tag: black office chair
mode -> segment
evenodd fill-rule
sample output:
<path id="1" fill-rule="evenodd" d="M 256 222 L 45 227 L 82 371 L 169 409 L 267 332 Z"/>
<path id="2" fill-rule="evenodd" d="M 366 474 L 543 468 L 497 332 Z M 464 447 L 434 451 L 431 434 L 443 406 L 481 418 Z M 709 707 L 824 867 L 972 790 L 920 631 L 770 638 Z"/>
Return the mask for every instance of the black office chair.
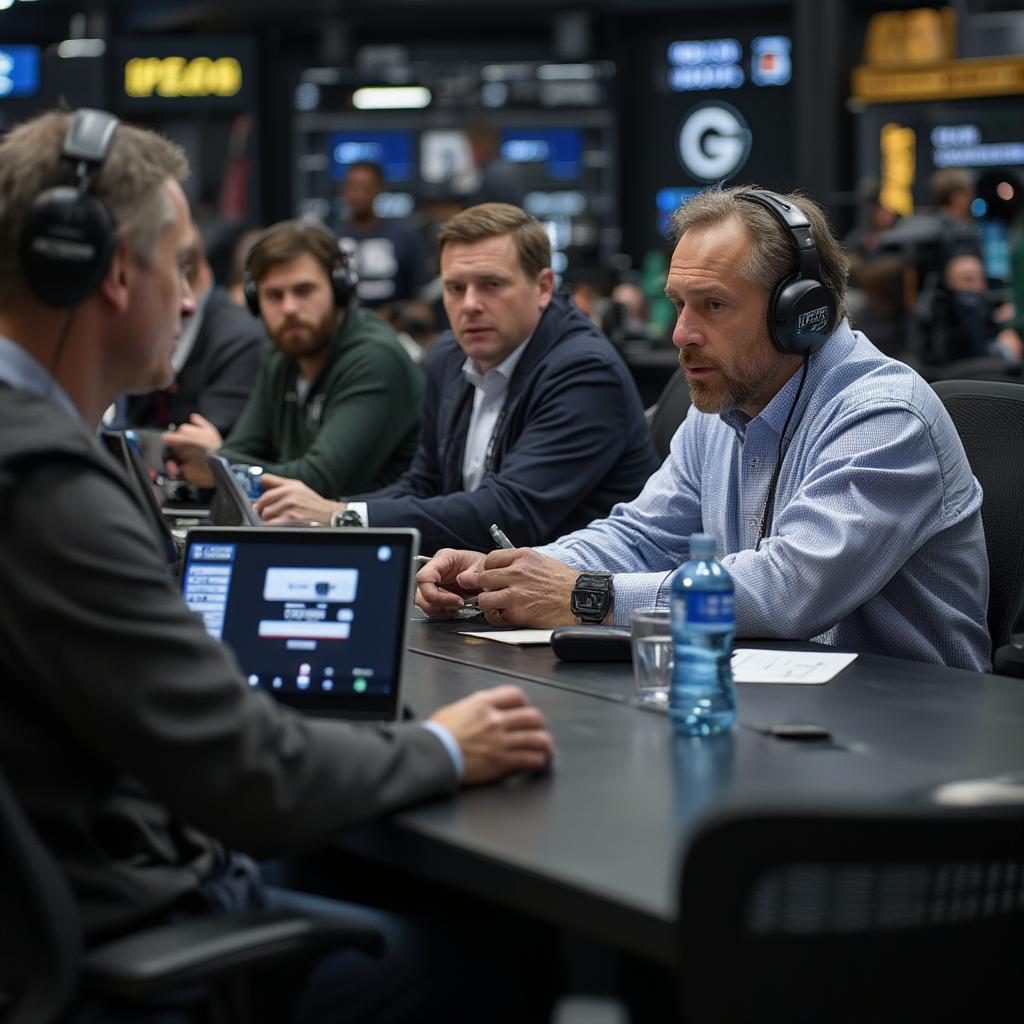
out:
<path id="1" fill-rule="evenodd" d="M 963 443 L 970 465 L 984 492 L 982 511 L 990 571 L 988 621 L 997 671 L 1024 677 L 1024 665 L 1013 650 L 1024 638 L 1016 639 L 1024 630 L 1024 384 L 1011 382 L 961 380 L 936 382 L 933 386 L 950 415 Z"/>
<path id="2" fill-rule="evenodd" d="M 691 403 L 685 375 L 677 370 L 672 375 L 660 394 L 649 423 L 653 443 L 658 456 L 662 461 L 668 456 L 672 437 L 685 417 Z"/>
<path id="3" fill-rule="evenodd" d="M 906 1023 L 912 1021 L 1003 1022 L 1021 1014 L 1020 961 L 1024 946 L 1024 804 L 973 809 L 933 807 L 880 812 L 826 809 L 730 811 L 707 820 L 697 830 L 682 865 L 679 920 L 680 992 L 687 1024 Z"/>
<path id="4" fill-rule="evenodd" d="M 198 987 L 208 988 L 211 1020 L 249 1024 L 258 1021 L 279 1022 L 288 993 L 271 992 L 251 997 L 251 982 L 269 968 L 288 969 L 290 980 L 295 980 L 322 955 L 338 948 L 353 948 L 377 956 L 384 946 L 380 933 L 361 922 L 349 922 L 340 915 L 327 917 L 295 912 L 261 911 L 190 920 L 148 929 L 83 952 L 77 906 L 63 874 L 41 843 L 0 772 L 0 1020 L 7 1024 L 50 1024 L 59 1020 L 77 996 L 84 993 L 134 1004 L 160 993 Z"/>

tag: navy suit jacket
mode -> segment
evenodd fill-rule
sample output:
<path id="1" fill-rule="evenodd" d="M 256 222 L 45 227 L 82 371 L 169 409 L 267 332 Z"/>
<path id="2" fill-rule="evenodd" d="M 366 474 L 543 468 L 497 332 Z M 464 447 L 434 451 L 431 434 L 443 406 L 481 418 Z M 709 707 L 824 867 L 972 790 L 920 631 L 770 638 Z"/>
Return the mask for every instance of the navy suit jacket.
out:
<path id="1" fill-rule="evenodd" d="M 364 497 L 371 526 L 412 526 L 420 530 L 424 552 L 448 546 L 484 550 L 494 547 L 488 527 L 497 522 L 516 546 L 541 545 L 605 515 L 616 502 L 632 500 L 658 465 L 637 389 L 617 351 L 566 295 L 556 295 L 545 311 L 509 383 L 504 411 L 495 430 L 488 467 L 477 491 L 465 491 L 461 471 L 474 391 L 461 372 L 465 356 L 449 331 L 428 354 L 425 408 L 420 445 L 410 469 L 394 484 Z"/>

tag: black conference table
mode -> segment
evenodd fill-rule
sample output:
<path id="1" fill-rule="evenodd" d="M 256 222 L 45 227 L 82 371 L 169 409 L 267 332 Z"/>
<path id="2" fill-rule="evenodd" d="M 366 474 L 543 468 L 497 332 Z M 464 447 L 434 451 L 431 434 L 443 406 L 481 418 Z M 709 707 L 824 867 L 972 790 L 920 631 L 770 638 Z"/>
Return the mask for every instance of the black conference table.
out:
<path id="1" fill-rule="evenodd" d="M 459 634 L 455 630 L 487 627 L 453 623 L 413 622 L 405 671 L 407 699 L 419 716 L 486 685 L 515 681 L 545 714 L 557 745 L 557 761 L 549 776 L 513 778 L 418 807 L 346 833 L 341 845 L 373 860 L 455 888 L 654 962 L 672 963 L 679 858 L 689 832 L 707 811 L 727 802 L 789 804 L 805 801 L 869 801 L 891 804 L 928 800 L 938 783 L 1024 771 L 1024 682 L 866 654 L 825 685 L 738 684 L 738 724 L 729 735 L 707 739 L 675 738 L 667 715 L 634 707 L 629 663 L 561 663 L 548 647 L 513 647 Z M 772 723 L 811 722 L 831 731 L 831 741 L 781 740 L 759 731 Z M 748 642 L 739 646 L 781 646 Z"/>

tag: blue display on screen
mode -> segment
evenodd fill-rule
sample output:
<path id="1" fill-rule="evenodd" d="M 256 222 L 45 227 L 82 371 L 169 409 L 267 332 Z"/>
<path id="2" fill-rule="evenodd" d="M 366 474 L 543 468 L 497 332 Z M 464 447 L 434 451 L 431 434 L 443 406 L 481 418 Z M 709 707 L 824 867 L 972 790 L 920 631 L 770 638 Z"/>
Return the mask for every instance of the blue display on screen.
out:
<path id="1" fill-rule="evenodd" d="M 575 179 L 582 175 L 583 140 L 581 131 L 574 128 L 507 128 L 502 130 L 501 156 L 510 162 L 523 163 L 545 162 L 548 177 L 558 180 Z"/>
<path id="2" fill-rule="evenodd" d="M 381 166 L 385 179 L 389 182 L 401 182 L 410 180 L 414 176 L 412 136 L 410 132 L 404 131 L 370 132 L 346 131 L 329 134 L 327 142 L 331 180 L 340 181 L 344 179 L 351 164 L 362 161 L 369 161 Z"/>
<path id="3" fill-rule="evenodd" d="M 31 45 L 0 46 L 0 98 L 18 96 L 33 96 L 40 90 L 40 47 Z"/>

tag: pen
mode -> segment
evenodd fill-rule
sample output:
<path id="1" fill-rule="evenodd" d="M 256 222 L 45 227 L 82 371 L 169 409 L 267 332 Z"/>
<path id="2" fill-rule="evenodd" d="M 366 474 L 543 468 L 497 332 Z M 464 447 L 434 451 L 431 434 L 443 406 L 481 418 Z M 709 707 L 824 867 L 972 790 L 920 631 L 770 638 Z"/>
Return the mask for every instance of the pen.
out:
<path id="1" fill-rule="evenodd" d="M 500 528 L 497 524 L 492 524 L 489 531 L 497 547 L 503 549 L 513 549 L 514 545 Z"/>

